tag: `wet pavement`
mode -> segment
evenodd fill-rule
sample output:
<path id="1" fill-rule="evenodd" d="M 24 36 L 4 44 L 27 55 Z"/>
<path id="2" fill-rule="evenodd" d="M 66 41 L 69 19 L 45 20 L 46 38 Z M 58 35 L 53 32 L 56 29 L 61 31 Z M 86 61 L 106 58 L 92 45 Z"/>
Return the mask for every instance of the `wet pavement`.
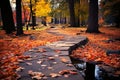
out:
<path id="1" fill-rule="evenodd" d="M 48 30 L 49 33 L 54 34 L 59 36 L 60 35 L 64 36 L 64 39 L 60 40 L 62 41 L 58 41 L 51 43 L 47 44 L 44 46 L 40 46 L 32 49 L 24 53 L 24 55 L 30 56 L 30 58 L 28 58 L 25 60 L 21 60 L 19 64 L 21 66 L 17 71 L 17 72 L 20 76 L 21 77 L 17 80 L 84 80 L 83 76 L 79 73 L 79 72 L 74 66 L 71 61 L 70 57 L 69 56 L 70 51 L 74 50 L 76 48 L 80 45 L 85 43 L 87 40 L 87 38 L 83 36 L 70 36 L 63 34 L 58 33 L 56 28 L 50 28 L 52 29 Z"/>

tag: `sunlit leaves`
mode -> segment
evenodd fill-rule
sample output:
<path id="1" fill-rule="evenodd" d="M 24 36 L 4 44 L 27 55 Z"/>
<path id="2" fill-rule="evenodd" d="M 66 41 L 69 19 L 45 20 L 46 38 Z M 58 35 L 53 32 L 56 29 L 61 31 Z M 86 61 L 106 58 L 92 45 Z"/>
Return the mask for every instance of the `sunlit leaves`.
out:
<path id="1" fill-rule="evenodd" d="M 28 74 L 32 76 L 33 79 L 37 79 L 38 80 L 42 79 L 45 75 L 41 72 L 35 72 L 31 70 L 30 71 L 29 69 Z"/>
<path id="2" fill-rule="evenodd" d="M 37 2 L 36 5 L 36 16 L 40 17 L 43 16 L 49 16 L 47 15 L 51 12 L 50 3 L 49 2 L 45 2 L 45 0 L 41 0 Z"/>
<path id="3" fill-rule="evenodd" d="M 54 73 L 50 73 L 50 75 L 53 79 L 54 78 L 61 76 L 60 74 Z"/>
<path id="4" fill-rule="evenodd" d="M 67 74 L 71 74 L 74 75 L 78 74 L 77 71 L 73 70 L 61 70 L 63 71 L 59 71 L 59 74 L 63 75 Z"/>

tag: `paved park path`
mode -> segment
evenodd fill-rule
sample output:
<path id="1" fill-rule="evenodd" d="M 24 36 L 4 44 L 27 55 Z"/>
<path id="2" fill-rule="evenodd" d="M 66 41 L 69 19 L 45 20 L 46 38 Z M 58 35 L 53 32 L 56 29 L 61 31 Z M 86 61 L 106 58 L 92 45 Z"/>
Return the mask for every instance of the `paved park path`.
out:
<path id="1" fill-rule="evenodd" d="M 21 77 L 17 80 L 84 80 L 84 79 L 81 75 L 72 64 L 71 59 L 70 61 L 69 53 L 74 49 L 85 42 L 87 39 L 86 37 L 80 36 L 70 36 L 63 34 L 58 33 L 57 28 L 50 28 L 52 29 L 48 30 L 48 33 L 52 33 L 51 34 L 64 36 L 64 38 L 62 40 L 51 43 L 44 46 L 40 46 L 32 49 L 24 53 L 24 55 L 26 55 L 31 56 L 31 57 L 23 61 L 21 61 L 19 65 L 22 67 L 18 69 L 18 73 L 20 76 Z"/>

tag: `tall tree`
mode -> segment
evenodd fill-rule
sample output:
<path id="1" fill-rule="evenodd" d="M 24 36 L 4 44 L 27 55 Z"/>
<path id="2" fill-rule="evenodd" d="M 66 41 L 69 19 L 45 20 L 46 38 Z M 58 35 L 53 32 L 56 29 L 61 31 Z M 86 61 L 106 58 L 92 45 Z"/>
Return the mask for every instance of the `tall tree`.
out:
<path id="1" fill-rule="evenodd" d="M 21 0 L 16 0 L 16 14 L 17 26 L 17 31 L 16 35 L 22 35 L 23 33 L 22 21 L 22 17 L 21 4 Z"/>
<path id="2" fill-rule="evenodd" d="M 0 26 L 2 26 L 2 21 L 1 12 L 1 8 L 0 10 Z"/>
<path id="3" fill-rule="evenodd" d="M 0 0 L 1 16 L 2 16 L 3 27 L 7 34 L 9 34 L 13 32 L 14 30 L 15 32 L 15 27 L 13 17 L 12 11 L 11 7 L 10 2 L 9 0 Z"/>
<path id="4" fill-rule="evenodd" d="M 116 0 L 116 2 L 114 2 L 112 6 L 111 13 L 115 19 L 116 27 L 120 27 L 120 0 Z"/>
<path id="5" fill-rule="evenodd" d="M 75 0 L 75 16 L 76 26 L 79 27 L 80 25 L 80 0 Z"/>
<path id="6" fill-rule="evenodd" d="M 74 4 L 74 0 L 68 0 L 69 7 L 70 15 L 70 26 L 72 27 L 76 27 L 75 17 Z"/>
<path id="7" fill-rule="evenodd" d="M 30 23 L 31 16 L 30 9 L 30 0 L 22 0 L 22 9 L 24 13 L 24 21 L 26 28 L 27 31 L 29 29 L 28 26 Z"/>
<path id="8" fill-rule="evenodd" d="M 36 14 L 35 12 L 36 8 L 35 10 L 36 6 L 35 8 L 36 0 L 30 0 L 30 9 L 32 21 L 32 29 L 34 30 L 35 29 L 34 26 L 36 26 Z"/>
<path id="9" fill-rule="evenodd" d="M 88 26 L 86 32 L 91 33 L 99 33 L 98 26 L 99 28 L 98 21 L 98 0 L 90 0 L 89 3 L 89 13 L 88 22 Z"/>

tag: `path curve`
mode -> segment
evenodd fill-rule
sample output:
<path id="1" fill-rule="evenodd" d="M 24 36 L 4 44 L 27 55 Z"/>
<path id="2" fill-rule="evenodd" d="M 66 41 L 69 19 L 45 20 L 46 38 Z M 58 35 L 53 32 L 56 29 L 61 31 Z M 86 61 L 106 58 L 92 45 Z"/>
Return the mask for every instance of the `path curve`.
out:
<path id="1" fill-rule="evenodd" d="M 52 28 L 48 30 L 48 33 L 52 33 L 51 34 L 64 36 L 64 38 L 62 40 L 51 43 L 44 46 L 40 46 L 32 49 L 24 53 L 24 55 L 27 55 L 32 57 L 28 59 L 20 62 L 19 64 L 21 67 L 17 72 L 20 76 L 21 77 L 17 80 L 34 80 L 33 78 L 37 79 L 38 80 L 84 80 L 84 78 L 82 76 L 72 64 L 71 59 L 70 61 L 69 53 L 73 50 L 80 46 L 81 45 L 86 43 L 87 42 L 87 38 L 83 36 L 70 36 L 63 34 L 61 34 L 57 32 L 57 28 Z"/>

